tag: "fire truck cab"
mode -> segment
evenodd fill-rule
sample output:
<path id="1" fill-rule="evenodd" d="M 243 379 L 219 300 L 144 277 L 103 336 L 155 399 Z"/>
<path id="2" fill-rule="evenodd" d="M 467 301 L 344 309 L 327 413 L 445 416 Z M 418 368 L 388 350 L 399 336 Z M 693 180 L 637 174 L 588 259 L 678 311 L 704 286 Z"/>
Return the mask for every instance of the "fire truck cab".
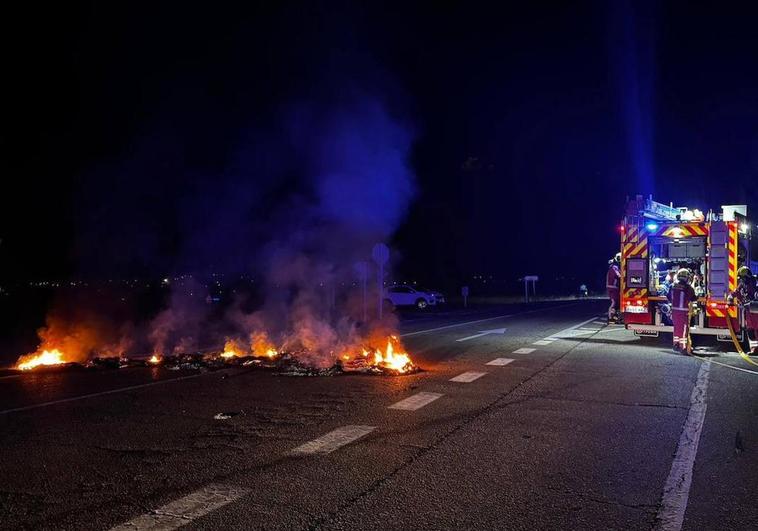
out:
<path id="1" fill-rule="evenodd" d="M 621 265 L 620 303 L 626 328 L 634 331 L 636 335 L 657 337 L 660 332 L 672 332 L 667 292 L 672 278 L 680 268 L 689 268 L 698 299 L 694 307 L 690 333 L 694 335 L 711 335 L 722 341 L 731 341 L 726 319 L 730 319 L 739 339 L 744 340 L 744 318 L 735 306 L 727 305 L 727 297 L 737 287 L 737 269 L 744 265 L 750 266 L 750 248 L 751 226 L 747 218 L 747 207 L 743 205 L 723 205 L 719 213 L 662 204 L 639 195 L 627 201 L 624 218 L 619 228 L 621 235 Z"/>

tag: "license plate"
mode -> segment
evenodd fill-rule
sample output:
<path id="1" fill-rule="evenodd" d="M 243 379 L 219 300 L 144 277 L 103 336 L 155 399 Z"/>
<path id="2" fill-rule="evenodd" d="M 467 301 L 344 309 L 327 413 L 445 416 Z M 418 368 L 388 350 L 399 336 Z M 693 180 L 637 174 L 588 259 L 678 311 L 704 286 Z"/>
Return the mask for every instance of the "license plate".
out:
<path id="1" fill-rule="evenodd" d="M 646 307 L 642 306 L 627 306 L 625 310 L 625 312 L 630 313 L 642 314 L 643 313 L 648 313 L 648 311 Z"/>

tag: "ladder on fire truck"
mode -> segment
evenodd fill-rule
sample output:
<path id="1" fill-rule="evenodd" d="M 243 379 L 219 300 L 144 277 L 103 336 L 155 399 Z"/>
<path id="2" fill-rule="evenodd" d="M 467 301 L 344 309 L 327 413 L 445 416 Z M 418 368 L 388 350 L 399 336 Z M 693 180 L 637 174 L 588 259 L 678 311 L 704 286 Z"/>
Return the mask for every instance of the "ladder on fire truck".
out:
<path id="1" fill-rule="evenodd" d="M 680 219 L 686 208 L 677 208 L 672 205 L 667 205 L 654 201 L 651 196 L 644 198 L 640 194 L 633 200 L 627 200 L 627 216 L 638 216 L 647 219 L 658 221 L 676 221 Z"/>

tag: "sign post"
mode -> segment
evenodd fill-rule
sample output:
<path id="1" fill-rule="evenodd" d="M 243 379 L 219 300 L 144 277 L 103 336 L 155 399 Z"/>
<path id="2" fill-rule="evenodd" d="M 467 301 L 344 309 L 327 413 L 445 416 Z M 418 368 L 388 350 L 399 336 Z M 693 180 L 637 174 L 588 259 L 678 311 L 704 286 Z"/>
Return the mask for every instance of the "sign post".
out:
<path id="1" fill-rule="evenodd" d="M 378 268 L 378 276 L 377 280 L 378 284 L 378 314 L 380 321 L 383 317 L 383 305 L 384 295 L 383 291 L 384 271 L 384 267 L 389 258 L 389 248 L 383 243 L 377 243 L 372 250 L 372 257 Z"/>
<path id="2" fill-rule="evenodd" d="M 525 289 L 525 303 L 529 303 L 529 296 L 528 283 L 532 281 L 533 293 L 536 294 L 536 282 L 540 278 L 536 275 L 531 275 L 525 276 L 523 278 Z"/>
<path id="3" fill-rule="evenodd" d="M 465 308 L 467 308 L 467 299 L 469 295 L 469 287 L 464 285 L 461 289 L 461 294 L 463 298 L 464 309 Z"/>
<path id="4" fill-rule="evenodd" d="M 363 319 L 364 324 L 367 320 L 367 290 L 368 268 L 368 263 L 364 261 L 361 261 L 354 264 L 354 269 L 361 283 L 362 287 Z"/>

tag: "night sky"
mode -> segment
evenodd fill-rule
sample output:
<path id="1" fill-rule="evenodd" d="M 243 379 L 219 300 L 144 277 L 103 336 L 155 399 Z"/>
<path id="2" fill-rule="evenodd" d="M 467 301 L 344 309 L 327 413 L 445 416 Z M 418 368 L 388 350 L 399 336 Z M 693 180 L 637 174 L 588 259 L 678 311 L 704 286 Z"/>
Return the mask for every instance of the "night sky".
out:
<path id="1" fill-rule="evenodd" d="M 563 274 L 599 284 L 608 259 L 618 247 L 616 228 L 627 194 L 653 193 L 657 200 L 707 209 L 727 203 L 747 203 L 753 212 L 758 206 L 758 46 L 754 15 L 734 6 L 670 2 L 521 3 L 497 10 L 470 2 L 359 6 L 363 2 L 287 4 L 277 2 L 144 4 L 102 2 L 29 8 L 6 15 L 2 138 L 4 187 L 0 229 L 0 273 L 3 279 L 153 277 L 173 272 L 251 271 L 272 230 L 287 231 L 281 215 L 296 216 L 298 199 L 310 196 L 302 174 L 309 160 L 287 142 L 296 115 L 300 138 L 319 138 L 319 127 L 344 101 L 355 102 L 369 93 L 413 139 L 410 162 L 416 181 L 411 202 L 392 240 L 398 276 L 449 287 L 479 273 L 512 280 L 523 274 Z"/>

